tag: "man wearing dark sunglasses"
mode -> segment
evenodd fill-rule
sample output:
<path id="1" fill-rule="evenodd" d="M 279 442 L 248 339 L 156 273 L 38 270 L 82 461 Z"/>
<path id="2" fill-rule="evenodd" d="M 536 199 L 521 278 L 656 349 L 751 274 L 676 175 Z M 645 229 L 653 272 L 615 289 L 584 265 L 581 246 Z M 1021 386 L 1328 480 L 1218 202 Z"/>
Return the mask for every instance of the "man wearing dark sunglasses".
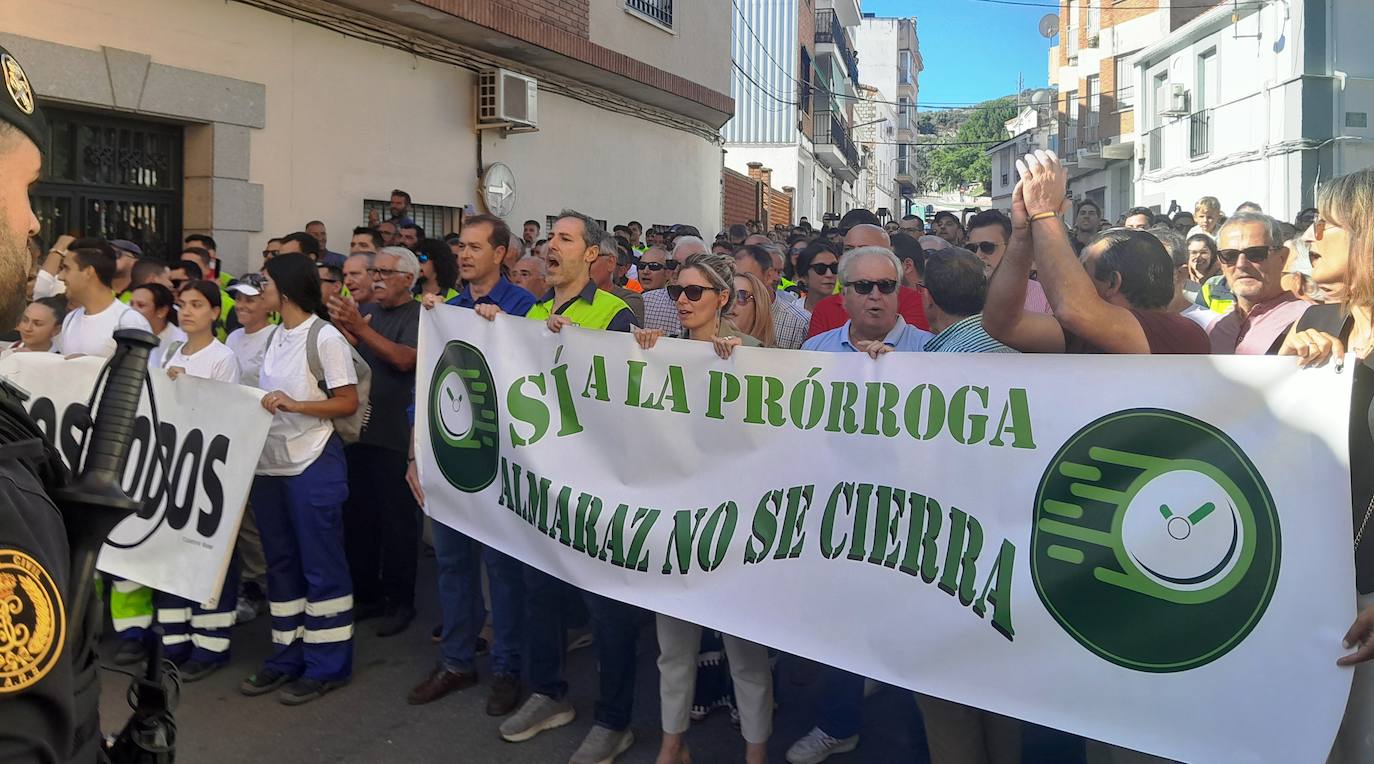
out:
<path id="1" fill-rule="evenodd" d="M 676 281 L 678 264 L 692 254 L 709 251 L 704 241 L 696 236 L 682 236 L 677 239 L 670 252 L 659 246 L 652 247 L 641 260 L 641 278 L 647 273 L 652 273 L 661 277 L 663 285 L 652 289 L 646 285 L 642 296 L 644 301 L 644 328 L 658 330 L 669 336 L 681 334 L 682 328 L 675 301 L 669 299 L 663 287 Z M 663 271 L 646 270 L 645 261 L 657 262 L 657 256 L 649 259 L 648 255 L 656 250 L 663 252 Z"/>
<path id="2" fill-rule="evenodd" d="M 874 357 L 893 350 L 919 352 L 934 335 L 905 322 L 898 309 L 898 290 L 900 286 L 901 264 L 890 249 L 870 246 L 857 248 L 845 253 L 840 262 L 840 275 L 843 283 L 842 298 L 848 321 L 840 327 L 812 337 L 804 343 L 803 349 L 831 352 L 866 352 Z"/>
<path id="3" fill-rule="evenodd" d="M 1010 240 L 1012 227 L 1010 219 L 1002 211 L 993 209 L 978 213 L 969 220 L 966 248 L 972 252 L 985 264 L 985 275 L 989 278 L 1000 263 Z M 1048 314 L 1051 310 L 1043 288 L 1038 281 L 1030 280 L 1027 284 L 1025 310 Z"/>
<path id="4" fill-rule="evenodd" d="M 638 268 L 638 279 L 645 292 L 665 287 L 668 283 L 671 271 L 668 267 L 670 263 L 675 267 L 677 262 L 670 260 L 666 251 L 660 247 L 649 247 L 640 257 Z"/>
<path id="5" fill-rule="evenodd" d="M 1216 321 L 1208 331 L 1213 354 L 1276 354 L 1292 324 L 1299 319 L 1309 306 L 1283 287 L 1281 281 L 1288 254 L 1279 222 L 1261 213 L 1245 212 L 1231 216 L 1218 232 L 1218 259 L 1225 279 L 1236 299 L 1234 309 Z"/>

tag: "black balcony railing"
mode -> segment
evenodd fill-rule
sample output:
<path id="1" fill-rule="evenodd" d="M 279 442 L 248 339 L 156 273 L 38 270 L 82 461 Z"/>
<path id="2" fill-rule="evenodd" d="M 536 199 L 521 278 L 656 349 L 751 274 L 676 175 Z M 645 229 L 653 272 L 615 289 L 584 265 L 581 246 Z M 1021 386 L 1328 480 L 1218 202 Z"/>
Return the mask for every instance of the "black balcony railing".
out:
<path id="1" fill-rule="evenodd" d="M 858 151 L 850 135 L 849 128 L 845 125 L 838 112 L 830 111 L 822 111 L 815 114 L 814 120 L 814 142 L 818 144 L 829 144 L 835 146 L 851 167 L 857 171 L 859 159 Z"/>
<path id="2" fill-rule="evenodd" d="M 1147 132 L 1147 169 L 1151 171 L 1159 170 L 1163 167 L 1164 153 L 1163 126 L 1158 126 Z"/>
<path id="3" fill-rule="evenodd" d="M 856 52 L 850 42 L 848 34 L 836 15 L 833 9 L 822 9 L 816 11 L 816 35 L 815 40 L 816 44 L 829 43 L 834 45 L 845 65 L 849 78 L 857 89 L 859 82 Z"/>
<path id="4" fill-rule="evenodd" d="M 673 16 L 673 0 L 626 0 L 625 6 L 668 27 L 672 28 Z"/>
<path id="5" fill-rule="evenodd" d="M 1195 158 L 1210 154 L 1212 141 L 1212 109 L 1207 109 L 1193 113 L 1190 117 L 1190 158 Z"/>

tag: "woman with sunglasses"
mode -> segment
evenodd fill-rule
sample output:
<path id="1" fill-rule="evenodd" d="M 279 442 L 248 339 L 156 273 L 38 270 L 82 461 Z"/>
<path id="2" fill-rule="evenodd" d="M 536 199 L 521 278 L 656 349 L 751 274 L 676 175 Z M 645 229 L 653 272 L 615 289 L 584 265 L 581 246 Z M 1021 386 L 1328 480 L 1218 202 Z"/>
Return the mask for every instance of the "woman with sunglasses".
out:
<path id="1" fill-rule="evenodd" d="M 682 265 L 676 284 L 667 287 L 669 296 L 676 302 L 683 327 L 681 338 L 712 343 L 717 354 L 728 359 L 736 346 L 759 347 L 757 339 L 738 330 L 727 317 L 734 304 L 735 263 L 733 257 L 712 253 L 691 254 Z M 659 613 L 657 623 L 663 738 L 657 760 L 658 764 L 680 764 L 691 761 L 684 737 L 690 723 L 697 672 L 697 660 L 702 638 L 702 627 Z M 771 732 L 773 703 L 771 667 L 766 647 L 725 634 L 724 641 L 746 746 L 745 760 L 750 764 L 763 764 L 766 760 L 766 744 Z M 661 330 L 635 330 L 635 336 L 642 349 L 652 349 L 662 334 Z"/>
<path id="2" fill-rule="evenodd" d="M 812 311 L 819 302 L 834 294 L 838 276 L 839 250 L 832 244 L 823 238 L 809 244 L 797 259 L 796 268 L 799 282 L 805 290 L 805 302 L 803 306 L 808 312 Z"/>
<path id="3" fill-rule="evenodd" d="M 774 325 L 772 318 L 772 290 L 768 289 L 759 278 L 750 273 L 737 273 L 734 279 L 735 295 L 734 306 L 729 314 L 730 322 L 742 332 L 754 338 L 764 347 L 775 347 Z"/>
<path id="4" fill-rule="evenodd" d="M 1312 263 L 1312 279 L 1327 296 L 1328 302 L 1308 308 L 1289 333 L 1279 355 L 1296 355 L 1301 366 L 1321 365 L 1333 357 L 1339 363 L 1347 349 L 1357 357 L 1352 388 L 1349 435 L 1356 585 L 1360 614 L 1343 638 L 1346 654 L 1335 661 L 1341 666 L 1356 666 L 1345 716 L 1329 761 L 1348 763 L 1374 761 L 1374 664 L 1369 663 L 1374 657 L 1374 538 L 1374 477 L 1368 466 L 1374 459 L 1374 340 L 1374 170 L 1367 169 L 1335 178 L 1323 186 L 1318 195 L 1318 217 L 1303 235 Z"/>

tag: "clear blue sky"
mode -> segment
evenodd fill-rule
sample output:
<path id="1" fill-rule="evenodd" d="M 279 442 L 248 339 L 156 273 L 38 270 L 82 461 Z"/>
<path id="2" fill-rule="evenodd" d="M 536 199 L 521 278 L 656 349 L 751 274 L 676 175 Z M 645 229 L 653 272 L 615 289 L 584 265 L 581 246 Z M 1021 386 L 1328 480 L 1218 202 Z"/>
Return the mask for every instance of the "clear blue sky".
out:
<path id="1" fill-rule="evenodd" d="M 1038 20 L 1055 9 L 992 4 L 975 0 L 861 0 L 861 11 L 883 17 L 916 17 L 919 43 L 924 69 L 919 76 L 918 111 L 945 103 L 972 103 L 1015 93 L 1018 71 L 1024 74 L 1026 87 L 1046 87 L 1049 41 L 1038 33 Z M 1052 5 L 1054 0 L 1044 0 L 1046 5 Z"/>

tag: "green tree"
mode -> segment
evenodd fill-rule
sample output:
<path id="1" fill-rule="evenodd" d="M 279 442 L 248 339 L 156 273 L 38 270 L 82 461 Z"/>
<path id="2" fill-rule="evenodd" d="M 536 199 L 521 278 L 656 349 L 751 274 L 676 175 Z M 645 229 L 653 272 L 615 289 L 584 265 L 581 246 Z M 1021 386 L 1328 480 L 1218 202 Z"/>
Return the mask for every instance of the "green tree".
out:
<path id="1" fill-rule="evenodd" d="M 930 152 L 928 159 L 930 175 L 946 188 L 962 184 L 990 186 L 991 176 L 991 162 L 984 152 L 988 147 L 1007 138 L 1004 123 L 1017 115 L 1015 97 L 1005 97 L 980 104 L 966 111 L 953 139 L 947 142 L 957 145 L 935 147 Z"/>

